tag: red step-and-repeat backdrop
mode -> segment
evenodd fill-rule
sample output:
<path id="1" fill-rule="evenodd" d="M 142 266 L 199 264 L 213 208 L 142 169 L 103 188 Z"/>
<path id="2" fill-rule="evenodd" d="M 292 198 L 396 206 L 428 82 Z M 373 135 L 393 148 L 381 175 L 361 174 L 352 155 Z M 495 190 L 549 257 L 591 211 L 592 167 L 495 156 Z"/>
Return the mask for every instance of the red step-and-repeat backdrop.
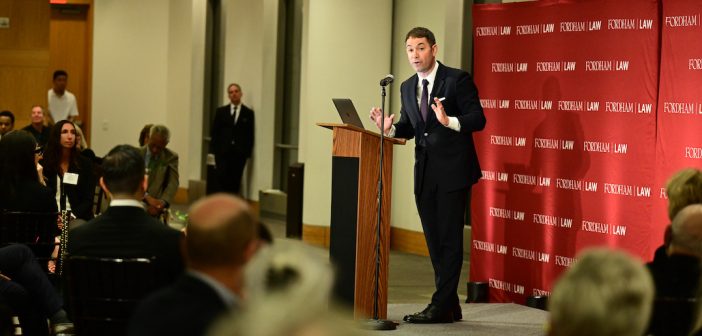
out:
<path id="1" fill-rule="evenodd" d="M 702 0 L 665 0 L 663 4 L 661 24 L 662 29 L 660 75 L 657 122 L 657 156 L 656 163 L 657 183 L 660 188 L 664 188 L 666 180 L 677 171 L 685 167 L 702 167 L 702 42 Z M 653 218 L 656 223 L 668 223 L 665 200 L 655 205 Z M 660 189 L 659 193 L 664 196 L 664 190 Z"/>
<path id="2" fill-rule="evenodd" d="M 701 87 L 691 85 L 702 73 L 688 70 L 688 59 L 702 58 L 702 45 L 673 57 L 660 51 L 661 15 L 658 0 L 614 0 L 550 1 L 474 6 L 474 76 L 488 122 L 485 130 L 475 135 L 484 177 L 473 189 L 471 260 L 470 281 L 489 281 L 491 302 L 524 302 L 527 295 L 549 295 L 554 280 L 574 262 L 576 253 L 586 247 L 600 245 L 622 248 L 648 260 L 662 240 L 663 228 L 667 223 L 653 213 L 665 210 L 660 177 L 691 163 L 684 155 L 689 147 L 699 147 L 699 116 L 661 113 L 666 100 L 698 104 L 693 93 Z M 663 44 L 671 44 L 669 53 L 675 54 L 693 41 L 681 29 L 680 36 L 663 38 Z M 658 92 L 661 59 L 671 63 L 669 72 L 662 71 L 662 86 L 670 85 L 669 92 Z M 664 163 L 657 156 L 657 134 L 675 144 L 659 141 L 658 156 L 671 160 Z M 678 83 L 684 76 L 688 90 L 684 91 L 666 81 Z"/>

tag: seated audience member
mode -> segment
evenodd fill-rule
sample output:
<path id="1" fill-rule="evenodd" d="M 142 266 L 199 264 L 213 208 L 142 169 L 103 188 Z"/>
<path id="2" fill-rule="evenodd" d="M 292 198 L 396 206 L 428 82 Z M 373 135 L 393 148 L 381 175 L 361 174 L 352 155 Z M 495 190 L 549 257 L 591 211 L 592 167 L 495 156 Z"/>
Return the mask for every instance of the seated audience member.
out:
<path id="1" fill-rule="evenodd" d="M 32 107 L 30 117 L 31 123 L 22 129 L 32 134 L 35 138 L 39 146 L 43 148 L 48 141 L 50 133 L 51 127 L 45 124 L 45 113 L 43 109 L 40 105 L 36 105 Z"/>
<path id="2" fill-rule="evenodd" d="M 146 124 L 142 129 L 140 132 L 138 143 L 139 143 L 139 147 L 144 147 L 147 143 L 149 138 L 149 134 L 150 130 L 153 125 L 154 124 Z"/>
<path id="3" fill-rule="evenodd" d="M 580 254 L 571 268 L 564 273 L 554 286 L 549 302 L 550 320 L 549 336 L 589 336 L 593 335 L 604 336 L 644 336 L 651 312 L 654 289 L 650 275 L 641 263 L 624 252 L 599 248 L 587 250 Z"/>
<path id="4" fill-rule="evenodd" d="M 100 179 L 100 185 L 112 200 L 109 207 L 104 213 L 85 224 L 71 230 L 68 245 L 68 253 L 73 256 L 119 258 L 156 257 L 155 263 L 164 278 L 174 279 L 183 272 L 183 265 L 179 250 L 180 232 L 165 226 L 156 220 L 147 215 L 141 202 L 146 185 L 144 162 L 137 148 L 129 145 L 119 145 L 112 149 L 103 160 L 103 175 Z"/>
<path id="5" fill-rule="evenodd" d="M 9 133 L 0 140 L 0 189 L 0 210 L 47 213 L 58 211 L 54 197 L 50 189 L 40 183 L 39 173 L 36 167 L 36 158 L 35 154 L 36 142 L 34 138 L 29 132 L 19 130 Z M 44 248 L 34 248 L 33 252 L 42 257 L 49 257 L 52 248 L 48 246 Z M 49 243 L 53 242 L 53 236 L 40 237 L 42 242 Z M 53 226 L 48 231 L 54 231 L 54 235 L 58 234 L 58 226 L 54 223 L 49 223 Z"/>
<path id="6" fill-rule="evenodd" d="M 49 140 L 44 150 L 42 159 L 43 173 L 47 180 L 47 185 L 52 191 L 60 210 L 70 210 L 73 216 L 80 220 L 74 224 L 86 221 L 93 218 L 93 201 L 96 181 L 92 162 L 79 154 L 76 141 L 76 126 L 68 120 L 61 120 L 52 129 Z"/>
<path id="7" fill-rule="evenodd" d="M 242 300 L 243 274 L 244 265 L 254 254 L 258 246 L 256 224 L 246 202 L 233 196 L 222 194 L 216 194 L 197 201 L 190 209 L 187 231 L 182 245 L 188 271 L 172 285 L 151 295 L 142 302 L 135 312 L 128 328 L 128 335 L 184 335 L 191 336 L 204 335 L 213 321 L 228 310 L 239 308 Z"/>
<path id="8" fill-rule="evenodd" d="M 698 297 L 700 277 L 702 273 L 700 264 L 702 260 L 702 204 L 693 204 L 684 208 L 677 213 L 671 225 L 671 239 L 666 258 L 658 258 L 647 265 L 654 279 L 657 300 L 649 328 L 649 335 L 688 335 L 694 322 L 694 306 L 693 301 Z"/>
<path id="9" fill-rule="evenodd" d="M 702 171 L 692 168 L 688 168 L 680 171 L 673 175 L 667 183 L 666 188 L 666 193 L 668 197 L 668 218 L 672 221 L 679 211 L 686 206 L 691 204 L 702 203 Z M 670 233 L 671 235 L 670 224 L 665 228 L 664 237 L 664 244 L 655 251 L 654 262 L 658 259 L 667 257 L 667 251 L 670 241 Z"/>
<path id="10" fill-rule="evenodd" d="M 93 150 L 89 148 L 83 132 L 81 128 L 77 125 L 75 125 L 76 129 L 76 142 L 77 148 L 80 154 L 88 159 L 95 164 L 99 164 L 102 162 L 96 156 Z"/>
<path id="11" fill-rule="evenodd" d="M 0 142 L 0 184 L 0 208 L 13 211 L 38 212 L 57 212 L 57 207 L 51 190 L 40 183 L 39 176 L 36 165 L 36 142 L 33 136 L 25 131 L 15 131 L 2 138 Z"/>
<path id="12" fill-rule="evenodd" d="M 162 125 L 155 125 L 151 127 L 147 144 L 140 149 L 142 156 L 146 163 L 148 178 L 148 185 L 146 194 L 144 200 L 147 206 L 147 212 L 153 216 L 160 216 L 168 209 L 179 186 L 178 158 L 178 154 L 167 148 L 170 138 L 170 132 L 168 128 Z"/>
<path id="13" fill-rule="evenodd" d="M 312 335 L 349 335 L 351 330 L 329 307 L 333 280 L 333 272 L 327 261 L 309 251 L 310 248 L 302 244 L 284 244 L 262 249 L 247 266 L 245 272 L 245 282 L 246 303 L 244 309 L 230 313 L 213 326 L 210 336 L 255 336 Z"/>
<path id="14" fill-rule="evenodd" d="M 0 247 L 0 301 L 6 303 L 14 313 L 18 316 L 23 335 L 48 335 L 47 317 L 53 326 L 54 332 L 66 332 L 72 326 L 63 307 L 63 303 L 60 297 L 55 291 L 45 274 L 39 267 L 31 250 L 24 245 L 16 244 Z"/>
<path id="15" fill-rule="evenodd" d="M 0 138 L 1 138 L 14 129 L 14 126 L 15 118 L 12 112 L 5 110 L 7 111 L 4 111 L 0 112 Z"/>
<path id="16" fill-rule="evenodd" d="M 671 240 L 667 252 L 667 257 L 657 259 L 647 265 L 652 274 L 656 289 L 656 297 L 691 298 L 696 296 L 701 273 L 699 268 L 702 261 L 702 204 L 692 204 L 680 210 L 674 218 L 671 227 Z"/>

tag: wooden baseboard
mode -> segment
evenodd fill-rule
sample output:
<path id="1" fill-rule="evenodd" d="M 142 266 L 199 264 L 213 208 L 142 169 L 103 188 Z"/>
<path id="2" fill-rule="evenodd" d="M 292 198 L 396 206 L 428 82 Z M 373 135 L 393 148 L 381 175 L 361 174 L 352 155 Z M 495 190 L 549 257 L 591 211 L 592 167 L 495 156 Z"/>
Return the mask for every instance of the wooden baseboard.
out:
<path id="1" fill-rule="evenodd" d="M 391 227 L 391 233 L 390 246 L 391 250 L 399 251 L 417 255 L 428 256 L 429 254 L 425 239 L 423 232 L 413 231 L 399 228 Z"/>
<path id="2" fill-rule="evenodd" d="M 302 240 L 307 243 L 311 245 L 316 246 L 327 248 L 329 247 L 330 236 L 330 232 L 329 227 L 309 225 L 303 224 Z"/>
<path id="3" fill-rule="evenodd" d="M 391 250 L 399 251 L 407 253 L 425 256 L 429 255 L 423 232 L 419 232 L 398 228 L 391 227 L 391 233 L 390 246 Z M 330 239 L 329 234 L 329 227 L 322 226 L 318 226 L 303 224 L 303 241 L 311 245 L 328 248 Z"/>

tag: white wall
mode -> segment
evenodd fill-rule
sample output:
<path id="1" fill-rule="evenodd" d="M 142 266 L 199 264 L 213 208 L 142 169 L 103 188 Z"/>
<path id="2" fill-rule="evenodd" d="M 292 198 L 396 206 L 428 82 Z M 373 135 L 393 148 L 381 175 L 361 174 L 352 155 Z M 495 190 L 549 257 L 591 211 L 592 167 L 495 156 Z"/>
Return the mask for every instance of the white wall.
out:
<path id="1" fill-rule="evenodd" d="M 380 105 L 380 90 L 377 83 L 390 69 L 392 6 L 392 0 L 309 0 L 304 3 L 303 15 L 304 19 L 302 52 L 299 142 L 299 161 L 305 163 L 305 176 L 303 220 L 304 224 L 328 226 L 330 219 L 331 189 L 331 156 L 332 134 L 329 130 L 316 126 L 316 122 L 340 122 L 330 99 L 337 97 L 350 97 L 361 114 L 366 116 L 371 106 Z M 361 118 L 367 128 L 371 126 L 367 118 Z"/>
<path id="2" fill-rule="evenodd" d="M 136 145 L 139 132 L 146 123 L 165 124 L 172 132 L 170 147 L 180 155 L 180 187 L 187 187 L 189 179 L 199 179 L 202 133 L 202 116 L 204 56 L 204 32 L 206 0 L 181 0 L 177 1 L 161 0 L 95 0 L 94 24 L 93 77 L 93 91 L 92 146 L 98 156 L 104 156 L 114 145 L 126 143 Z"/>
<path id="3" fill-rule="evenodd" d="M 101 0 L 95 2 L 94 18 L 92 111 L 92 146 L 97 155 L 102 156 L 117 144 L 137 144 L 139 132 L 145 123 L 165 122 L 167 109 L 167 92 L 169 17 L 169 0 L 142 1 L 138 0 Z"/>

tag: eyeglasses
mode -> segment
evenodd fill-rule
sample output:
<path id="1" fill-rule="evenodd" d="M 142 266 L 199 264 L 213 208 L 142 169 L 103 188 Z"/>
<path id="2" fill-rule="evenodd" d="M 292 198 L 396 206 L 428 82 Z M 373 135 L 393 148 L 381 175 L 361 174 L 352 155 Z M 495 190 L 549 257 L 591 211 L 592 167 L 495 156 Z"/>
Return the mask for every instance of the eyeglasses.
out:
<path id="1" fill-rule="evenodd" d="M 36 147 L 34 151 L 34 153 L 37 155 L 41 155 L 39 156 L 43 155 L 43 148 L 41 147 Z"/>

